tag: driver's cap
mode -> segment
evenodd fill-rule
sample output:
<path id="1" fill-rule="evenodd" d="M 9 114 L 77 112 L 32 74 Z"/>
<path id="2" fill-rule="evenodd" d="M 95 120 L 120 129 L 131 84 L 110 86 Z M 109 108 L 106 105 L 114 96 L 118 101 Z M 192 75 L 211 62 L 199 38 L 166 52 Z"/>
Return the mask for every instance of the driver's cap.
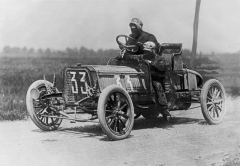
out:
<path id="1" fill-rule="evenodd" d="M 137 25 L 136 26 L 140 29 L 142 29 L 143 24 L 141 20 L 137 18 L 133 18 L 130 23 L 129 26 L 131 26 L 131 24 Z"/>

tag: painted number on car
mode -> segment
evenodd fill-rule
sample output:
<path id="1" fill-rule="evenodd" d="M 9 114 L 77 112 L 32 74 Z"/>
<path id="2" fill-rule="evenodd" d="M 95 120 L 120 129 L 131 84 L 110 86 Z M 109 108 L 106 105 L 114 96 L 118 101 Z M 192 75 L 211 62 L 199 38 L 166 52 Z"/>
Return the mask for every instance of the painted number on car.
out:
<path id="1" fill-rule="evenodd" d="M 72 71 L 70 72 L 71 76 L 72 88 L 72 93 L 77 94 L 79 93 L 79 90 L 81 94 L 87 94 L 86 83 L 86 72 L 78 72 Z M 77 75 L 76 77 L 77 73 L 80 77 L 80 78 L 79 80 L 79 76 L 77 80 Z"/>
<path id="2" fill-rule="evenodd" d="M 134 92 L 143 91 L 147 90 L 147 86 L 145 81 L 143 77 L 142 79 L 142 76 L 137 74 L 118 74 L 110 75 L 106 74 L 106 75 L 101 74 L 99 77 L 99 84 L 101 89 L 103 89 L 110 85 L 115 84 L 123 88 L 129 92 Z"/>
<path id="3" fill-rule="evenodd" d="M 123 86 L 120 80 L 121 80 L 120 76 L 118 75 L 113 76 L 116 78 L 116 84 L 121 87 L 125 87 L 126 86 L 131 90 L 133 90 L 133 86 L 131 80 L 130 81 L 130 76 L 128 75 L 125 76 L 126 81 L 127 85 Z"/>
<path id="4" fill-rule="evenodd" d="M 133 86 L 131 80 L 130 81 L 130 76 L 128 75 L 124 76 L 126 77 L 128 85 L 130 86 L 130 90 L 133 90 Z"/>

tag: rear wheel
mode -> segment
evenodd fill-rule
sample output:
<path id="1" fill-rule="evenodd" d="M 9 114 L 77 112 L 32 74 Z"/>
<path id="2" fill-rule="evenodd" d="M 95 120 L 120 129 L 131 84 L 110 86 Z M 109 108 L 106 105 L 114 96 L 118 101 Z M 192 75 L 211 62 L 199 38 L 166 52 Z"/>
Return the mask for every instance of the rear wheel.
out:
<path id="1" fill-rule="evenodd" d="M 126 91 L 126 90 L 119 86 L 115 85 L 110 85 L 104 89 L 99 98 L 98 105 L 98 110 L 97 110 L 99 121 L 101 125 L 101 127 L 105 134 L 113 140 L 120 140 L 126 138 L 130 133 L 132 129 L 134 122 L 134 109 L 132 101 L 129 95 Z"/>
<path id="2" fill-rule="evenodd" d="M 222 122 L 225 116 L 226 112 L 226 98 L 225 91 L 223 86 L 219 81 L 215 79 L 210 79 L 212 80 L 208 80 L 204 85 L 201 92 L 201 103 L 202 113 L 205 119 L 208 123 L 209 124 L 218 124 Z"/>
<path id="3" fill-rule="evenodd" d="M 49 117 L 45 117 L 50 115 L 55 116 L 57 115 L 55 110 L 48 106 L 48 103 L 40 101 L 39 98 L 47 93 L 46 87 L 44 81 L 45 80 L 39 80 L 32 83 L 27 92 L 26 99 L 27 110 L 32 120 L 36 126 L 45 131 L 48 131 L 55 130 L 58 128 L 62 121 L 62 119 Z M 40 94 L 38 99 L 36 99 L 36 100 L 31 97 L 31 91 L 32 89 L 36 89 L 39 93 Z M 46 83 L 51 85 L 51 83 L 47 81 L 48 82 Z"/>

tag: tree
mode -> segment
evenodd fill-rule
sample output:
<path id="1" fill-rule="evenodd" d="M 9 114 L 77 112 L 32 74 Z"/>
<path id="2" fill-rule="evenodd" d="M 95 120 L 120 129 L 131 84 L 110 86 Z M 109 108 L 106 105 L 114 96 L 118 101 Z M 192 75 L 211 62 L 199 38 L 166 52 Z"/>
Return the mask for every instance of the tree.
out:
<path id="1" fill-rule="evenodd" d="M 26 53 L 27 51 L 27 47 L 23 47 L 22 49 L 22 53 Z"/>
<path id="2" fill-rule="evenodd" d="M 21 53 L 21 49 L 18 47 L 12 47 L 11 49 L 11 53 L 16 54 L 14 55 Z"/>
<path id="3" fill-rule="evenodd" d="M 5 46 L 3 49 L 3 53 L 7 54 L 10 53 L 11 49 L 10 46 Z"/>
<path id="4" fill-rule="evenodd" d="M 80 57 L 88 57 L 89 53 L 89 50 L 83 46 L 82 46 L 79 51 Z"/>
<path id="5" fill-rule="evenodd" d="M 43 51 L 40 47 L 37 52 L 37 54 L 41 56 L 42 54 L 43 56 Z"/>
<path id="6" fill-rule="evenodd" d="M 66 52 L 70 57 L 74 57 L 78 56 L 78 49 L 77 48 L 71 49 L 73 48 L 66 48 Z"/>
<path id="7" fill-rule="evenodd" d="M 35 51 L 34 48 L 30 48 L 28 52 L 29 55 L 34 54 Z"/>
<path id="8" fill-rule="evenodd" d="M 51 56 L 51 50 L 48 48 L 47 48 L 44 53 L 46 57 L 47 55 L 48 57 Z"/>

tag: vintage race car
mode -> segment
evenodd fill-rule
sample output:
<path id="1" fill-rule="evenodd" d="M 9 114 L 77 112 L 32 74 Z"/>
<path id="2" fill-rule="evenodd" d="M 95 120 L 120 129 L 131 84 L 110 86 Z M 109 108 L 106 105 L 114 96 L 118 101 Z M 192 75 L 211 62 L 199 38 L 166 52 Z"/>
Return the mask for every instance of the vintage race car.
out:
<path id="1" fill-rule="evenodd" d="M 105 134 L 113 140 L 119 140 L 128 137 L 133 127 L 134 120 L 141 115 L 146 119 L 155 118 L 159 116 L 161 108 L 156 100 L 157 96 L 153 87 L 149 64 L 146 60 L 130 61 L 110 59 L 107 65 L 84 65 L 78 64 L 74 66 L 65 67 L 63 71 L 64 88 L 61 92 L 55 87 L 56 81 L 50 82 L 45 79 L 34 81 L 29 88 L 26 97 L 26 103 L 28 112 L 32 120 L 36 126 L 45 131 L 57 130 L 63 119 L 67 119 L 73 122 L 88 122 L 98 119 L 100 123 L 101 127 Z M 183 63 L 181 54 L 182 44 L 174 43 L 176 44 L 162 44 L 160 48 L 160 54 L 165 57 L 170 71 L 171 78 L 176 94 L 176 98 L 174 102 L 175 108 L 169 111 L 180 110 L 185 110 L 189 109 L 192 103 L 200 103 L 203 115 L 208 124 L 218 124 L 222 122 L 226 112 L 225 106 L 226 102 L 224 88 L 218 80 L 214 79 L 209 80 L 204 83 L 201 75 L 194 71 L 183 67 Z M 126 50 L 134 53 L 142 42 L 135 45 L 128 45 L 121 40 L 123 38 L 127 41 L 130 37 L 120 34 L 117 38 L 117 43 L 122 47 L 122 52 Z M 92 116 L 88 118 L 81 118 L 81 114 L 88 114 Z"/>

